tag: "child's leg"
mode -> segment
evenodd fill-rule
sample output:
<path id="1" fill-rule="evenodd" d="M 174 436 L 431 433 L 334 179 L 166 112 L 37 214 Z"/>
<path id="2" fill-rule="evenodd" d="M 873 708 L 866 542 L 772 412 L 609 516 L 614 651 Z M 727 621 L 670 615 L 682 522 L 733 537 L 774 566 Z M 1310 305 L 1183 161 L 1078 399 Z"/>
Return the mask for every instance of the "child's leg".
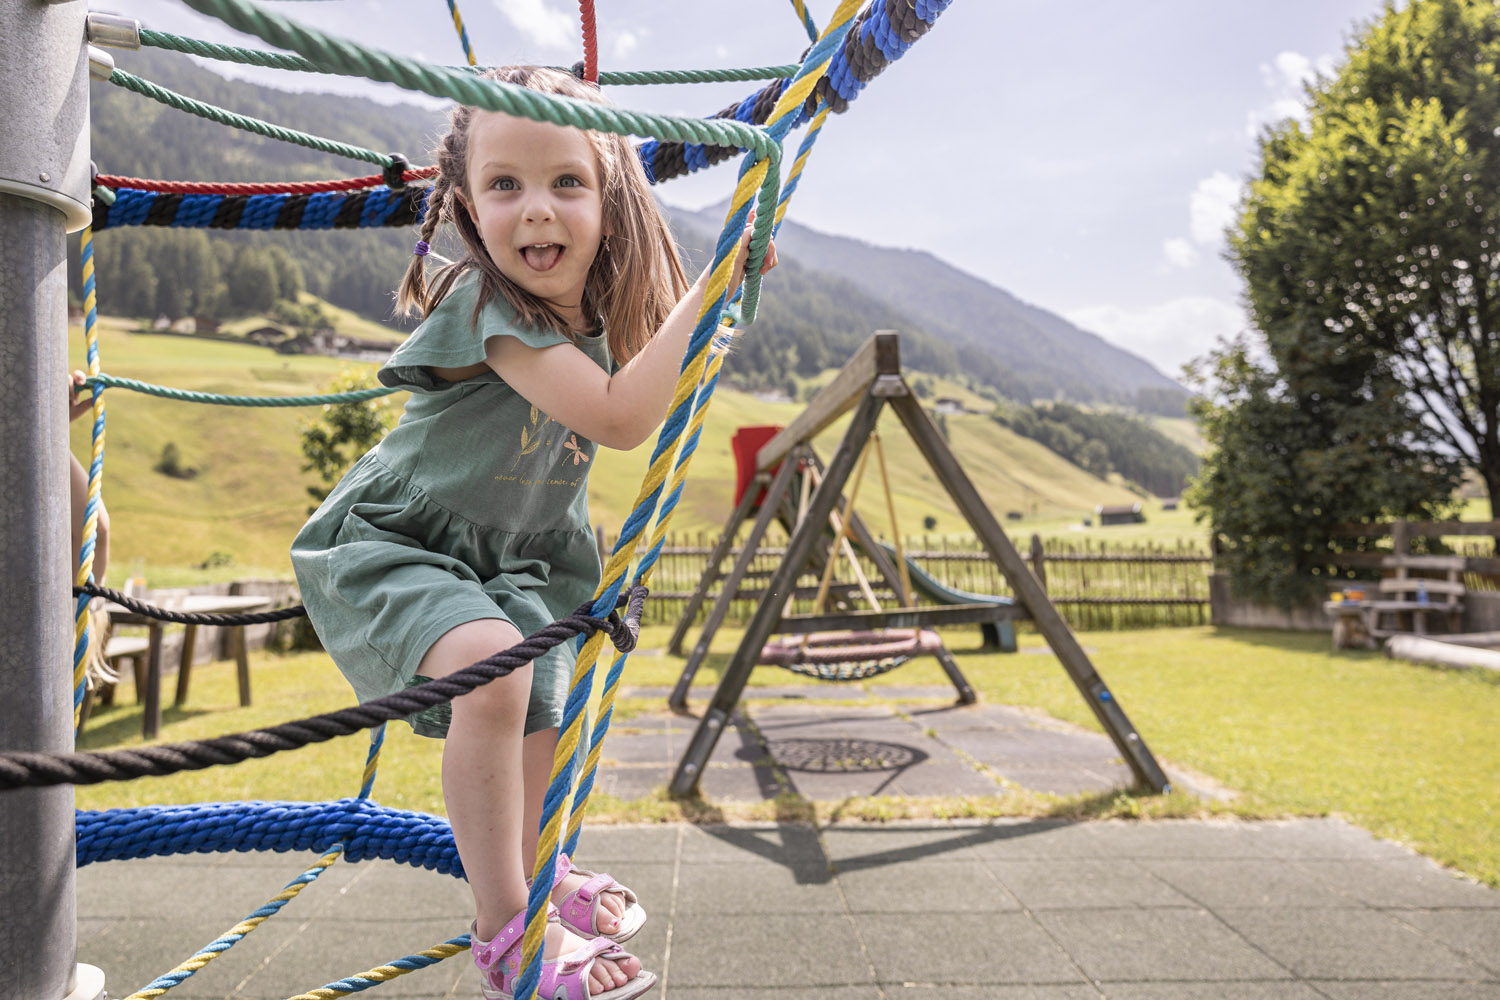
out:
<path id="1" fill-rule="evenodd" d="M 528 878 L 533 870 L 545 794 L 550 780 L 559 733 L 556 728 L 533 733 L 525 737 L 523 748 L 526 816 L 523 829 L 522 856 L 529 861 Z M 618 918 L 624 912 L 625 902 L 621 893 L 611 891 L 601 894 L 601 905 L 607 912 L 598 914 L 597 927 L 599 932 L 606 935 L 614 934 L 619 926 Z M 580 875 L 568 875 L 557 887 L 553 894 L 554 901 L 562 899 L 585 884 L 588 878 Z M 584 726 L 581 740 L 589 739 L 589 727 Z M 560 841 L 567 834 L 564 828 L 558 832 Z"/>
<path id="2" fill-rule="evenodd" d="M 444 749 L 442 778 L 446 808 L 476 905 L 476 933 L 484 940 L 492 939 L 510 918 L 527 906 L 529 866 L 523 861 L 522 835 L 526 801 L 522 743 L 532 672 L 530 664 L 453 700 L 453 716 Z M 443 677 L 520 642 L 522 636 L 511 624 L 496 618 L 461 624 L 443 635 L 425 654 L 417 672 L 428 677 Z M 596 993 L 623 983 L 640 972 L 637 958 L 618 961 L 596 960 L 590 974 L 590 991 Z M 580 946 L 584 941 L 556 924 L 549 926 L 543 956 L 550 958 Z"/>

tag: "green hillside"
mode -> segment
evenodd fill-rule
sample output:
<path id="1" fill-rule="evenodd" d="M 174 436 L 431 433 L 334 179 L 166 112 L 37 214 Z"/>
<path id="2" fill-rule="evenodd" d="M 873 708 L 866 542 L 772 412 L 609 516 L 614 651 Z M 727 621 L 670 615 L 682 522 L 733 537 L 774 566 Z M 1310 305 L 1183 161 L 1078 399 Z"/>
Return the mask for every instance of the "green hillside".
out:
<path id="1" fill-rule="evenodd" d="M 289 574 L 286 548 L 305 518 L 312 474 L 302 472 L 298 430 L 317 410 L 204 406 L 112 389 L 106 396 L 108 407 L 104 494 L 114 525 L 111 580 L 118 582 L 135 559 L 144 562 L 153 586 L 199 579 Z M 317 392 L 338 370 L 361 366 L 319 356 L 279 355 L 265 348 L 192 337 L 134 332 L 130 321 L 106 319 L 101 322 L 101 368 L 112 374 L 193 390 L 252 395 L 285 395 Z M 1013 530 L 1066 531 L 1100 503 L 1131 502 L 1136 497 L 1122 486 L 1103 482 L 979 414 L 946 417 L 953 449 L 999 518 L 1014 510 L 1026 516 Z M 745 424 L 788 423 L 803 404 L 763 402 L 741 391 L 718 390 L 672 528 L 677 531 L 717 533 L 733 504 L 734 466 L 729 442 L 734 429 Z M 901 533 L 920 535 L 925 517 L 936 518 L 935 534 L 967 534 L 967 529 L 894 418 L 889 414 L 880 424 Z M 630 453 L 601 451 L 591 481 L 590 503 L 595 522 L 614 534 L 631 511 L 654 441 Z M 876 531 L 889 535 L 889 520 L 872 461 L 859 506 Z M 167 443 L 175 444 L 192 478 L 172 478 L 153 469 Z M 81 459 L 89 454 L 89 419 L 71 425 L 71 444 Z M 818 441 L 820 452 L 831 456 L 845 425 L 840 421 Z M 76 328 L 70 342 L 71 365 L 84 367 L 83 339 Z M 959 395 L 959 389 L 935 379 L 939 392 Z M 1158 522 L 1150 527 L 1172 533 L 1178 529 Z"/>

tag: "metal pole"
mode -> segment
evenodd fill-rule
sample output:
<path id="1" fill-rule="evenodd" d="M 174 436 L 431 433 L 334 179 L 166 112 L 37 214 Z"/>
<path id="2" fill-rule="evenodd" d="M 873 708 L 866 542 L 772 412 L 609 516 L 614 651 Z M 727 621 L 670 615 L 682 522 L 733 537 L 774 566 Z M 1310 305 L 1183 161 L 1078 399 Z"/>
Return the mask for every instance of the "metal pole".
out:
<path id="1" fill-rule="evenodd" d="M 68 450 L 65 401 L 67 308 L 65 233 L 88 222 L 88 84 L 84 2 L 0 1 L 0 75 L 8 92 L 0 113 L 0 618 L 0 691 L 0 750 L 67 751 L 73 747 Z M 0 1000 L 56 1000 L 63 997 L 92 998 L 103 994 L 103 976 L 97 969 L 76 965 L 75 828 L 72 786 L 7 791 L 0 799 Z"/>

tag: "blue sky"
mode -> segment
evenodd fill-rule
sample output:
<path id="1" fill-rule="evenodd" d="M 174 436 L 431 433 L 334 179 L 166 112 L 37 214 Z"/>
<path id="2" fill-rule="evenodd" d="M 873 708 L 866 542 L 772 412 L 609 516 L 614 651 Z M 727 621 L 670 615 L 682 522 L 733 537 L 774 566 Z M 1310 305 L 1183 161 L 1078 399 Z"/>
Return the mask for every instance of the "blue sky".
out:
<path id="1" fill-rule="evenodd" d="M 1223 258 L 1222 230 L 1255 159 L 1255 135 L 1262 124 L 1299 112 L 1302 81 L 1337 64 L 1356 25 L 1379 14 L 1379 0 L 1148 0 L 1059 4 L 1027 0 L 955 0 L 926 37 L 868 87 L 845 115 L 830 118 L 794 200 L 791 216 L 808 226 L 882 245 L 922 249 L 1127 348 L 1176 378 L 1183 363 L 1245 327 L 1238 280 Z M 701 0 L 691 3 L 597 0 L 601 68 L 626 69 L 761 65 L 796 61 L 808 40 L 788 0 Z M 463 54 L 443 0 L 327 0 L 266 5 L 293 18 L 372 46 L 438 62 L 461 63 Z M 480 62 L 570 63 L 582 57 L 575 0 L 459 0 L 459 8 Z M 752 83 L 681 87 L 615 87 L 609 94 L 618 104 L 647 111 L 706 115 L 752 91 Z M 265 48 L 170 0 L 132 0 L 128 13 L 148 28 Z M 696 208 L 728 197 L 736 168 L 727 164 L 657 188 L 665 202 Z M 289 89 L 338 90 L 388 101 L 412 99 L 392 87 L 237 68 L 260 82 Z M 833 0 L 807 0 L 820 26 L 836 6 Z M 430 138 L 414 136 L 409 155 L 416 158 Z"/>

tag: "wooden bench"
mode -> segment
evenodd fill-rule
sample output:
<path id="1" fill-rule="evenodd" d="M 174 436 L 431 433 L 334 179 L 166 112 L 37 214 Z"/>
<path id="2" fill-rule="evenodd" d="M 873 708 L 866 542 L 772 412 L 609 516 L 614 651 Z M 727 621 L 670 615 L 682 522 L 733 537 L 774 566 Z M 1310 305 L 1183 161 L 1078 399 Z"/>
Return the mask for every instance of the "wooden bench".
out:
<path id="1" fill-rule="evenodd" d="M 111 636 L 106 643 L 102 657 L 117 675 L 121 673 L 124 662 L 129 661 L 134 682 L 137 704 L 142 698 L 150 643 L 148 637 L 122 636 Z M 79 731 L 87 721 L 95 702 L 103 706 L 111 706 L 114 701 L 117 683 L 101 683 L 96 691 L 94 687 L 86 688 L 79 715 Z"/>
<path id="2" fill-rule="evenodd" d="M 1399 634 L 1428 635 L 1430 616 L 1443 616 L 1447 632 L 1459 632 L 1466 589 L 1462 579 L 1466 561 L 1463 556 L 1427 556 L 1391 555 L 1381 558 L 1382 570 L 1395 571 L 1377 582 L 1379 597 L 1354 601 L 1328 601 L 1323 607 L 1334 617 L 1333 642 L 1335 648 L 1361 647 L 1374 648 L 1379 639 Z"/>

